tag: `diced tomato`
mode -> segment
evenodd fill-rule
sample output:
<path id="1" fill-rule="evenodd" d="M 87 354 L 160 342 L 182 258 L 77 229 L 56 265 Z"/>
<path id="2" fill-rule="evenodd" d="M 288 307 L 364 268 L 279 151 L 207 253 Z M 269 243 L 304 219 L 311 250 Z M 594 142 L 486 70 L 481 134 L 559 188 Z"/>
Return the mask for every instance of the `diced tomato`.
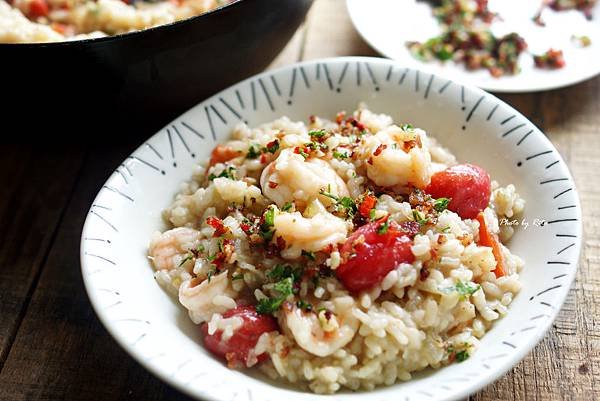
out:
<path id="1" fill-rule="evenodd" d="M 460 164 L 448 168 L 433 175 L 430 183 L 425 190 L 429 194 L 434 198 L 451 198 L 448 209 L 457 213 L 463 218 L 473 219 L 477 217 L 478 213 L 485 209 L 489 203 L 491 192 L 491 184 L 489 175 L 483 168 L 470 164 Z"/>
<path id="2" fill-rule="evenodd" d="M 477 219 L 480 225 L 479 228 L 479 241 L 478 245 L 483 246 L 492 247 L 492 252 L 497 263 L 494 272 L 496 277 L 500 277 L 505 276 L 504 263 L 504 259 L 501 250 L 500 244 L 498 239 L 496 235 L 488 230 L 485 221 L 483 213 L 478 213 Z"/>
<path id="3" fill-rule="evenodd" d="M 235 316 L 240 317 L 243 321 L 242 326 L 238 328 L 230 338 L 226 340 L 222 340 L 222 331 L 218 330 L 212 334 L 208 334 L 208 324 L 204 323 L 201 327 L 201 331 L 203 338 L 205 347 L 211 352 L 217 356 L 225 359 L 230 368 L 242 368 L 247 366 L 250 351 L 255 347 L 260 336 L 264 333 L 274 331 L 278 331 L 278 326 L 276 321 L 271 315 L 259 315 L 253 306 L 239 306 L 234 309 L 228 311 L 223 314 L 223 318 L 229 318 Z M 269 356 L 266 354 L 257 355 L 257 362 L 263 361 Z"/>
<path id="4" fill-rule="evenodd" d="M 226 233 L 228 230 L 228 228 L 224 226 L 224 224 L 222 220 L 216 217 L 212 216 L 211 216 L 206 219 L 206 223 L 210 226 L 214 228 L 215 230 L 213 237 L 219 237 Z"/>
<path id="5" fill-rule="evenodd" d="M 388 273 L 394 269 L 401 263 L 411 263 L 415 260 L 411 250 L 412 241 L 396 223 L 392 222 L 386 228 L 384 220 L 366 224 L 354 232 L 341 247 L 342 264 L 336 270 L 336 275 L 348 290 L 355 292 L 371 288 L 381 282 Z"/>
<path id="6" fill-rule="evenodd" d="M 28 16 L 31 18 L 35 18 L 44 17 L 48 15 L 49 11 L 48 3 L 44 0 L 32 0 L 29 5 L 29 11 Z"/>
<path id="7" fill-rule="evenodd" d="M 218 163 L 223 163 L 228 161 L 240 155 L 240 152 L 235 150 L 230 147 L 222 145 L 218 145 L 212 150 L 209 166 L 212 166 Z"/>
<path id="8" fill-rule="evenodd" d="M 360 202 L 359 208 L 359 212 L 361 216 L 365 218 L 369 218 L 370 216 L 370 211 L 375 207 L 377 200 L 376 196 L 370 195 L 366 195 L 361 203 Z"/>

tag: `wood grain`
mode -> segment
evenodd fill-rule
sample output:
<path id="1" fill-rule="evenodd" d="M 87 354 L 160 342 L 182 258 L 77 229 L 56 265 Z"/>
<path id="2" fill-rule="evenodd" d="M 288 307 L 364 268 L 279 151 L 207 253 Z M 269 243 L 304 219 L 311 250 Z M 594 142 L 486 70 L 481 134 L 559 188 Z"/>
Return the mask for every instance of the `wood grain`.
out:
<path id="1" fill-rule="evenodd" d="M 190 400 L 152 376 L 133 360 L 114 342 L 95 317 L 84 292 L 79 269 L 79 234 L 89 206 L 98 189 L 110 173 L 147 133 L 139 132 L 137 138 L 127 138 L 119 145 L 96 145 L 87 156 L 83 145 L 70 145 L 51 148 L 25 144 L 0 146 L 0 219 L 0 332 L 0 401 L 73 400 Z M 544 131 L 566 160 L 576 181 L 583 206 L 584 244 L 576 281 L 562 310 L 550 331 L 532 353 L 501 379 L 469 398 L 474 401 L 510 400 L 519 401 L 565 400 L 582 401 L 600 400 L 600 209 L 600 77 L 572 87 L 541 93 L 501 95 L 502 99 L 518 109 Z M 270 68 L 274 68 L 300 60 L 347 55 L 376 55 L 352 28 L 343 0 L 316 0 L 304 24 Z"/>
<path id="2" fill-rule="evenodd" d="M 0 369 L 3 364 L 39 275 L 46 256 L 50 248 L 67 199 L 72 195 L 72 191 L 84 153 L 82 146 L 63 146 L 59 147 L 35 146 L 20 144 L 0 145 L 0 181 L 3 195 L 0 199 L 0 264 L 0 340 Z"/>

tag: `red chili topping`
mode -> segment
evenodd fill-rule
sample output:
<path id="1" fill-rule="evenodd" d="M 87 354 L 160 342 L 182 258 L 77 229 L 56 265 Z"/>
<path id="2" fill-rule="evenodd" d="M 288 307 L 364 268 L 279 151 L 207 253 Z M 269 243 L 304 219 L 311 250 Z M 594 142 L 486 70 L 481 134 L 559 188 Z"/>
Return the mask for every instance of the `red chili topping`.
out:
<path id="1" fill-rule="evenodd" d="M 215 230 L 213 237 L 219 237 L 226 233 L 228 230 L 228 228 L 224 226 L 223 221 L 217 217 L 211 216 L 206 219 L 206 223 L 210 226 L 214 228 Z"/>
<path id="2" fill-rule="evenodd" d="M 369 218 L 370 216 L 370 212 L 375 206 L 377 202 L 377 198 L 375 196 L 371 195 L 366 195 L 363 200 L 360 204 L 358 209 L 361 216 L 365 218 Z"/>

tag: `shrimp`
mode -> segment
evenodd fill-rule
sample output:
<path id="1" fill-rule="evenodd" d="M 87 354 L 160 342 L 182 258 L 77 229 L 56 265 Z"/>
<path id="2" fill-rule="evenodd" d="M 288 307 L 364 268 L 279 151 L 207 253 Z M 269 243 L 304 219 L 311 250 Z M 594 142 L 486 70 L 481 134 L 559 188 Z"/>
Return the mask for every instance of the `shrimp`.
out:
<path id="1" fill-rule="evenodd" d="M 361 158 L 367 161 L 367 176 L 378 185 L 384 187 L 413 185 L 420 189 L 428 185 L 432 174 L 431 156 L 424 142 L 425 132 L 419 129 L 403 129 L 394 125 L 378 132 L 373 136 L 365 138 L 365 150 L 361 152 Z"/>
<path id="2" fill-rule="evenodd" d="M 186 227 L 179 227 L 167 231 L 154 237 L 151 241 L 149 247 L 149 258 L 151 259 L 156 270 L 170 270 L 179 266 L 186 257 L 190 249 L 195 249 L 200 239 L 200 232 L 194 229 Z"/>
<path id="3" fill-rule="evenodd" d="M 284 212 L 276 214 L 274 220 L 275 236 L 282 238 L 285 242 L 287 248 L 281 251 L 281 257 L 292 259 L 300 257 L 302 250 L 315 252 L 320 250 L 331 244 L 341 243 L 345 241 L 348 230 L 348 226 L 346 222 L 328 212 L 320 201 L 316 199 L 309 204 L 305 211 L 305 216 L 297 212 L 288 213 Z"/>
<path id="4" fill-rule="evenodd" d="M 179 302 L 188 309 L 191 320 L 197 324 L 205 321 L 209 321 L 215 313 L 223 313 L 228 310 L 236 307 L 235 299 L 238 294 L 232 287 L 225 271 L 194 286 L 193 279 L 187 280 L 182 283 L 179 289 Z"/>
<path id="5" fill-rule="evenodd" d="M 294 153 L 292 149 L 283 149 L 276 160 L 269 164 L 263 171 L 260 181 L 263 194 L 275 202 L 279 207 L 283 207 L 286 203 L 296 201 L 296 208 L 301 209 L 313 198 L 318 198 L 328 206 L 333 200 L 321 194 L 322 190 L 339 197 L 349 196 L 349 192 L 345 182 L 326 161 L 315 158 L 305 159 L 302 155 Z"/>
<path id="6" fill-rule="evenodd" d="M 359 321 L 352 313 L 353 299 L 349 296 L 343 296 L 333 301 L 335 311 L 323 310 L 316 312 L 306 312 L 292 304 L 284 304 L 284 312 L 280 317 L 282 328 L 290 333 L 301 348 L 314 355 L 324 357 L 332 354 L 349 343 L 357 332 L 359 325 Z"/>

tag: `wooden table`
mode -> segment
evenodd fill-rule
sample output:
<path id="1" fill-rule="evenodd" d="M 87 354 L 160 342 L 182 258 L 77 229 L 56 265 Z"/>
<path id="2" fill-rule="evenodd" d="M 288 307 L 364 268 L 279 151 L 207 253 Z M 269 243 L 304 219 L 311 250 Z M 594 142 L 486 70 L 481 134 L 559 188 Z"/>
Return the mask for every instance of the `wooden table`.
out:
<path id="1" fill-rule="evenodd" d="M 190 399 L 155 378 L 129 357 L 111 338 L 95 317 L 83 288 L 79 265 L 79 237 L 88 208 L 101 185 L 111 172 L 151 131 L 136 138 L 127 137 L 115 145 L 100 141 L 91 145 L 80 144 L 40 145 L 20 144 L 0 145 L 0 380 L 0 401 L 66 400 L 186 400 Z M 470 398 L 474 400 L 600 400 L 600 185 L 600 76 L 573 87 L 542 93 L 499 96 L 523 113 L 547 134 L 569 165 L 578 187 L 584 211 L 584 243 L 576 282 L 557 320 L 542 342 L 524 360 L 501 379 Z M 276 66 L 300 60 L 343 55 L 374 55 L 373 51 L 360 39 L 350 23 L 342 0 L 317 0 L 305 23 L 272 66 Z"/>

